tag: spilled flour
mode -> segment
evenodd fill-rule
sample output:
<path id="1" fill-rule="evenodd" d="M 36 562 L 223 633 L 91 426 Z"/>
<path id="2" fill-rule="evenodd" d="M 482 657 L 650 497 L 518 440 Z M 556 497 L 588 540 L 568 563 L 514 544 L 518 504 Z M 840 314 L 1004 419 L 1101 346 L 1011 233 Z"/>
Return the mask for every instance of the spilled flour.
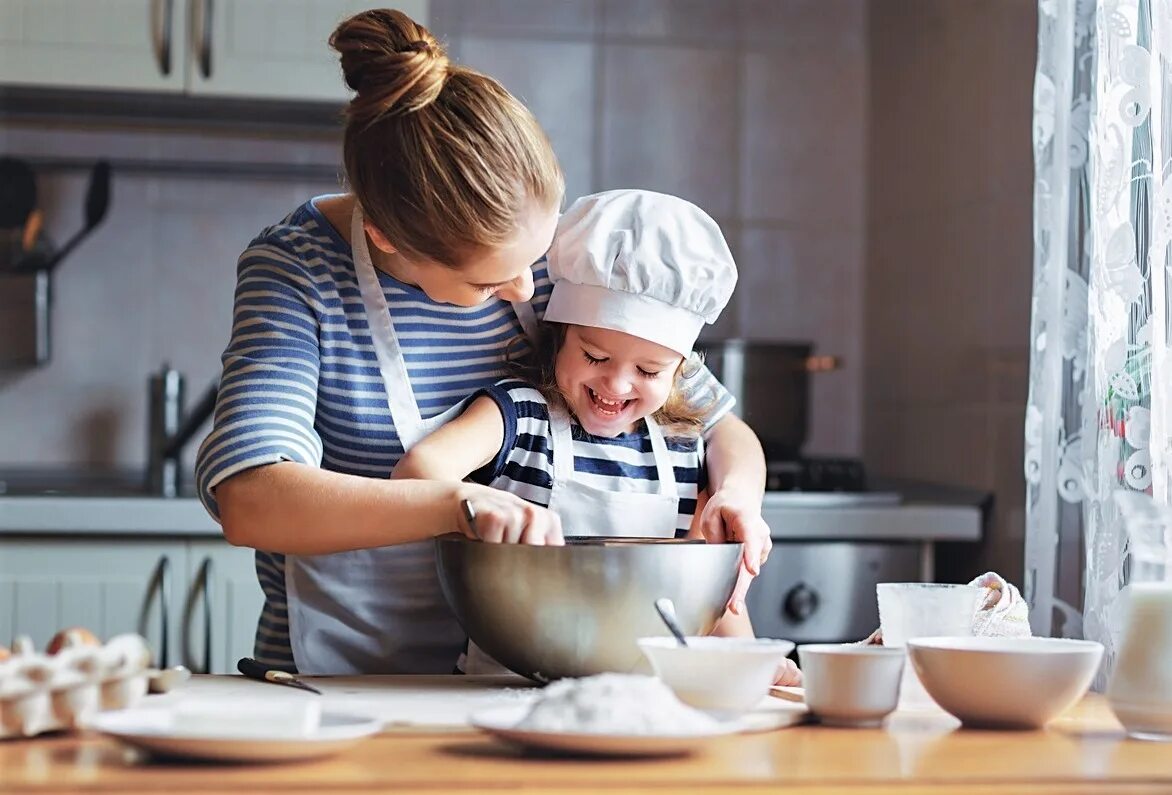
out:
<path id="1" fill-rule="evenodd" d="M 625 674 L 601 674 L 578 679 L 564 679 L 548 685 L 516 728 L 530 731 L 584 733 L 642 736 L 707 734 L 719 730 L 719 724 L 707 715 L 681 703 L 664 683 L 655 677 Z"/>

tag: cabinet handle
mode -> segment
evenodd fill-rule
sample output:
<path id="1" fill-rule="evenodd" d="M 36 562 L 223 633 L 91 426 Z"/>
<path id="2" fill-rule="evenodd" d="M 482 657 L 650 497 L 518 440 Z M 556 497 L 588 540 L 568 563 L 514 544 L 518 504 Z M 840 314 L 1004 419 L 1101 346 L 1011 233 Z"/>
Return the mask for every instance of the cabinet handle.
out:
<path id="1" fill-rule="evenodd" d="M 154 36 L 160 73 L 166 77 L 171 74 L 172 56 L 172 39 L 174 0 L 157 0 L 153 3 L 154 11 L 153 17 L 161 20 L 159 35 Z"/>
<path id="2" fill-rule="evenodd" d="M 201 75 L 206 79 L 210 79 L 212 72 L 212 40 L 213 0 L 195 0 L 192 7 L 193 30 L 198 30 L 198 64 Z M 197 15 L 199 19 L 199 24 L 195 26 L 194 21 Z"/>
<path id="3" fill-rule="evenodd" d="M 206 557 L 203 561 L 191 590 L 185 610 L 183 635 L 184 641 L 183 657 L 188 667 L 199 673 L 210 673 L 213 666 L 212 643 L 212 583 L 213 565 L 210 557 Z M 197 595 L 202 597 L 202 603 L 204 622 L 204 643 L 202 668 L 193 662 L 195 656 L 190 648 L 190 620 L 195 608 L 195 599 Z"/>
<path id="4" fill-rule="evenodd" d="M 169 611 L 170 573 L 170 563 L 168 555 L 162 555 L 150 578 L 138 622 L 138 633 L 145 637 L 147 633 L 147 621 L 150 609 L 154 601 L 154 594 L 158 592 L 161 615 L 160 632 L 159 667 L 165 667 L 169 666 Z"/>

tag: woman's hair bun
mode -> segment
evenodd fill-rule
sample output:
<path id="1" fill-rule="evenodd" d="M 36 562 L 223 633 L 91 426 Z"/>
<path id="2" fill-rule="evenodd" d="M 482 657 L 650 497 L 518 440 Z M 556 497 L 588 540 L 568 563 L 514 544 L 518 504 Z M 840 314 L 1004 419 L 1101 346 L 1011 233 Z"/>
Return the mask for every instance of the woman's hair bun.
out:
<path id="1" fill-rule="evenodd" d="M 435 100 L 445 84 L 449 70 L 449 61 L 445 51 L 428 29 L 401 12 L 393 9 L 374 9 L 357 14 L 341 22 L 330 37 L 330 45 L 340 53 L 345 83 L 356 92 L 347 113 L 351 122 L 370 123 L 386 115 L 398 115 L 418 111 Z"/>

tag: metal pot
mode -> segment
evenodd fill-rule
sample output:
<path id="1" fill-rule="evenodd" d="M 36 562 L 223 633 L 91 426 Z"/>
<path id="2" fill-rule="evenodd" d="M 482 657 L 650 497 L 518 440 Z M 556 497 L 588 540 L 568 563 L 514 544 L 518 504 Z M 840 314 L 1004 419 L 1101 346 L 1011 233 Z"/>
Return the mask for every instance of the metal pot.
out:
<path id="1" fill-rule="evenodd" d="M 689 635 L 707 634 L 723 613 L 736 581 L 743 546 L 738 543 L 708 544 L 701 541 L 571 537 L 564 547 L 482 543 L 453 533 L 436 539 L 437 570 L 443 593 L 468 636 L 487 653 L 513 671 L 539 681 L 612 672 L 632 672 L 645 663 L 635 640 L 642 637 L 668 634 L 655 610 L 654 601 L 662 596 L 673 600 L 682 630 Z"/>
<path id="2" fill-rule="evenodd" d="M 809 374 L 838 369 L 841 365 L 840 359 L 832 356 L 812 356 L 813 344 L 754 341 L 741 339 L 697 343 L 697 350 L 701 352 L 709 369 L 737 399 L 736 413 L 758 434 L 768 460 L 790 460 L 798 457 L 807 439 L 809 420 Z"/>

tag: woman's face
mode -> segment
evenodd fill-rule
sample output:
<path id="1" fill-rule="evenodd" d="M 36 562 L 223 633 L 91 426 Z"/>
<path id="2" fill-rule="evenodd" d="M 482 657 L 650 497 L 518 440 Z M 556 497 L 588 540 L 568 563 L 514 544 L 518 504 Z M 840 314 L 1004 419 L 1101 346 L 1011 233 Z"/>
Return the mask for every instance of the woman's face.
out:
<path id="1" fill-rule="evenodd" d="M 401 281 L 417 286 L 436 302 L 468 307 L 480 304 L 495 296 L 511 302 L 528 301 L 532 296 L 534 288 L 531 266 L 550 248 L 558 220 L 558 211 L 533 209 L 525 214 L 521 227 L 513 238 L 498 248 L 486 251 L 456 268 L 430 260 L 411 260 L 400 254 L 381 232 L 367 224 L 366 229 L 371 242 L 382 252 L 378 265 Z"/>
<path id="2" fill-rule="evenodd" d="M 662 408 L 671 391 L 675 374 L 683 359 L 679 353 L 645 339 L 609 329 L 569 325 L 555 364 L 557 385 L 583 429 L 596 436 L 611 437 L 632 431 L 636 422 Z"/>

